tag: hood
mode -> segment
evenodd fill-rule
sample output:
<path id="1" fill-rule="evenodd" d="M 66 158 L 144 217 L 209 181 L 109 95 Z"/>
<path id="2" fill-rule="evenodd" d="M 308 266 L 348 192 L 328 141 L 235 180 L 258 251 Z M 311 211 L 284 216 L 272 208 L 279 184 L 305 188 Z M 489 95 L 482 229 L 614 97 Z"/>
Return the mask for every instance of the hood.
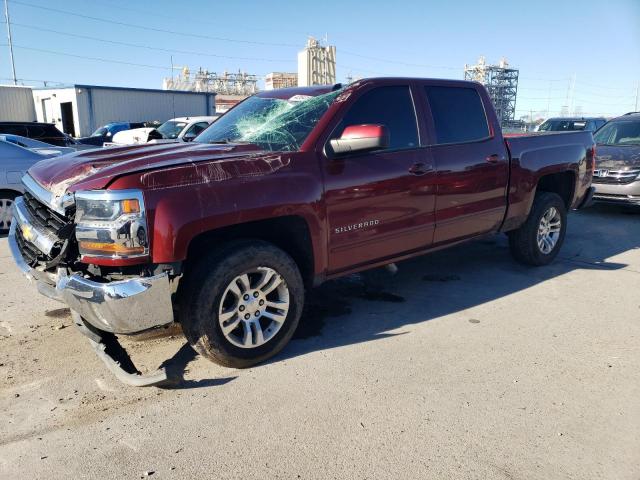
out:
<path id="1" fill-rule="evenodd" d="M 217 145 L 194 143 L 173 143 L 169 144 L 143 145 L 132 145 L 89 150 L 77 152 L 41 161 L 29 169 L 30 176 L 57 198 L 67 193 L 83 188 L 99 189 L 106 188 L 115 178 L 137 172 L 141 172 L 159 168 L 177 166 L 207 161 L 230 159 L 263 153 L 256 145 L 244 144 Z"/>
<path id="2" fill-rule="evenodd" d="M 596 147 L 596 168 L 601 168 L 613 170 L 621 170 L 633 168 L 640 168 L 640 146 L 632 145 L 623 146 L 609 145 L 604 145 L 598 144 Z"/>

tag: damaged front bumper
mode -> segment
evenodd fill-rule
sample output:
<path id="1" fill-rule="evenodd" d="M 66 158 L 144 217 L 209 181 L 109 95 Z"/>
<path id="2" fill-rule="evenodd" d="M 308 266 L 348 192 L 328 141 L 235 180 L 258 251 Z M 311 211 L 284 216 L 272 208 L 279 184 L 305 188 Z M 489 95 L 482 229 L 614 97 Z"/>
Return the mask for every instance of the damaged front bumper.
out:
<path id="1" fill-rule="evenodd" d="M 132 334 L 173 323 L 173 310 L 171 300 L 171 290 L 168 273 L 148 277 L 138 277 L 125 280 L 102 283 L 91 280 L 77 274 L 68 274 L 67 268 L 58 268 L 56 274 L 40 271 L 27 265 L 22 256 L 15 238 L 15 230 L 20 222 L 12 222 L 8 239 L 10 249 L 16 263 L 26 276 L 35 282 L 40 293 L 66 304 L 95 328 L 116 334 Z"/>
<path id="2" fill-rule="evenodd" d="M 114 334 L 131 334 L 170 324 L 174 321 L 169 275 L 165 273 L 149 277 L 137 277 L 124 280 L 103 283 L 94 281 L 75 273 L 69 273 L 66 268 L 58 268 L 56 273 L 46 272 L 30 267 L 24 260 L 16 239 L 16 228 L 21 228 L 25 219 L 14 217 L 8 237 L 9 248 L 17 265 L 28 278 L 35 283 L 39 292 L 48 297 L 66 304 L 72 310 L 74 321 L 84 335 L 89 337 L 96 352 L 119 379 L 131 385 L 156 385 L 167 380 L 166 373 L 161 370 L 151 375 L 141 376 L 128 358 L 114 358 L 109 351 L 119 351 L 112 343 L 117 341 Z M 130 364 L 132 368 L 124 368 L 125 364 Z"/>

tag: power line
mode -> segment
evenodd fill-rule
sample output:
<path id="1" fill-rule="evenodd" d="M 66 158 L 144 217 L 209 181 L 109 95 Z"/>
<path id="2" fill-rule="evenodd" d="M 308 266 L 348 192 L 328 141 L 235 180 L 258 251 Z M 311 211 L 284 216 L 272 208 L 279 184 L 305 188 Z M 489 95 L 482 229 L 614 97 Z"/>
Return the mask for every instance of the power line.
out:
<path id="1" fill-rule="evenodd" d="M 17 78 L 16 80 L 19 82 L 34 82 L 43 83 L 44 85 L 49 84 L 54 84 L 62 86 L 68 85 L 72 85 L 74 83 L 72 82 L 66 82 L 50 80 L 36 79 Z M 0 77 L 0 80 L 12 80 L 12 78 L 4 77 Z"/>
<path id="2" fill-rule="evenodd" d="M 176 35 L 180 36 L 236 43 L 252 45 L 256 45 L 284 47 L 298 47 L 298 45 L 279 43 L 264 42 L 213 36 L 171 30 L 158 28 L 106 19 L 64 10 L 29 3 L 16 0 L 12 0 L 12 3 L 24 6 L 81 18 L 99 22 L 123 26 L 152 32 Z"/>
<path id="3" fill-rule="evenodd" d="M 33 25 L 12 22 L 11 24 L 18 27 L 47 32 L 70 37 L 96 41 L 111 44 L 158 51 L 168 53 L 176 53 L 189 55 L 204 56 L 219 58 L 238 60 L 246 60 L 285 63 L 293 63 L 293 60 L 276 59 L 272 59 L 253 57 L 242 57 L 221 55 L 202 52 L 183 50 L 169 49 L 140 44 L 119 41 L 72 33 L 55 30 Z"/>
<path id="4" fill-rule="evenodd" d="M 212 54 L 201 52 L 183 50 L 169 49 L 134 43 L 111 40 L 85 35 L 70 33 L 28 24 L 12 22 L 14 26 L 57 34 L 70 37 L 101 42 L 111 44 L 171 53 L 187 54 L 199 56 L 239 60 L 249 60 L 285 63 L 295 63 L 295 60 L 274 59 L 270 59 L 250 57 L 241 57 Z M 379 75 L 394 75 L 391 73 L 348 66 L 341 63 L 338 66 L 344 69 L 371 73 Z M 120 61 L 94 57 L 88 57 L 60 52 L 56 54 L 109 62 L 122 63 Z M 132 63 L 132 65 L 150 67 L 149 65 L 141 65 Z M 32 47 L 20 46 L 20 48 L 27 49 Z M 166 67 L 154 66 L 158 68 L 168 68 Z"/>
<path id="5" fill-rule="evenodd" d="M 212 36 L 171 30 L 106 19 L 17 0 L 11 0 L 15 4 L 70 16 L 137 29 L 180 36 L 244 44 L 285 47 L 297 47 L 297 45 L 282 43 L 261 42 L 234 38 Z M 184 50 L 169 49 L 94 37 L 86 35 L 76 34 L 24 24 L 10 22 L 7 15 L 8 28 L 11 24 L 24 28 L 36 29 L 52 33 L 117 45 L 171 53 L 176 53 L 229 59 L 289 63 L 294 61 L 249 57 L 239 57 L 213 54 Z M 16 45 L 16 48 L 103 62 L 148 68 L 167 70 L 166 66 L 153 65 L 96 57 L 80 55 Z M 340 50 L 343 54 L 378 62 L 422 68 L 462 71 L 462 69 L 457 67 L 432 65 L 392 60 L 361 54 L 345 50 Z M 348 70 L 372 73 L 378 75 L 393 75 L 389 73 L 363 68 L 354 68 L 341 63 L 336 65 Z M 577 83 L 597 88 L 612 90 L 631 90 L 624 87 L 613 87 L 577 81 Z M 532 80 L 548 82 L 564 82 L 568 79 L 548 79 L 523 76 L 520 80 Z M 620 95 L 615 96 L 592 92 L 586 94 L 607 98 L 629 98 L 632 96 Z M 517 97 L 523 100 L 550 100 L 563 98 L 550 97 Z M 522 90 L 552 90 L 550 85 L 548 88 L 521 87 Z M 562 86 L 552 89 L 561 90 Z"/>
<path id="6" fill-rule="evenodd" d="M 18 0 L 12 0 L 12 3 L 29 7 L 90 20 L 159 33 L 170 34 L 179 36 L 213 40 L 244 44 L 270 46 L 300 48 L 295 44 L 264 42 L 225 37 L 219 37 L 193 33 L 183 32 L 112 20 L 77 13 L 71 11 L 48 7 Z M 361 54 L 341 49 L 341 54 L 350 55 L 383 63 L 388 63 L 416 67 L 434 69 L 441 69 L 453 71 L 461 71 L 462 67 L 443 66 L 423 64 L 386 59 Z M 525 79 L 555 82 L 559 82 L 566 81 L 566 79 L 545 79 L 529 77 L 521 77 L 521 79 Z M 374 73 L 382 73 L 359 68 L 358 71 L 368 71 Z"/>
<path id="7" fill-rule="evenodd" d="M 164 15 L 145 9 L 132 8 L 128 5 L 132 2 L 126 2 L 127 6 L 122 6 L 121 2 L 111 0 L 107 0 L 112 4 L 117 5 L 117 10 L 129 11 L 144 14 L 147 18 L 148 16 L 169 20 L 173 22 L 175 21 L 175 17 L 167 15 Z M 285 30 L 281 28 L 268 28 L 252 27 L 248 28 L 238 24 L 240 22 L 232 22 L 233 28 L 248 31 L 258 31 L 282 33 L 285 32 L 297 35 L 301 35 L 305 36 L 310 35 L 308 31 Z M 211 21 L 207 21 L 191 16 L 183 16 L 183 18 L 191 23 L 197 23 L 211 27 Z M 101 7 L 104 7 L 104 0 L 96 0 L 95 3 L 99 3 Z"/>
<path id="8" fill-rule="evenodd" d="M 143 64 L 111 59 L 107 59 L 100 57 L 96 57 L 80 55 L 68 53 L 45 49 L 36 48 L 19 45 L 14 45 L 15 48 L 25 50 L 70 57 L 90 60 L 102 62 L 147 68 L 155 69 L 170 70 L 170 67 L 166 66 Z M 7 46 L 6 44 L 2 46 Z"/>
<path id="9" fill-rule="evenodd" d="M 36 48 L 13 44 L 15 48 L 25 50 L 55 55 L 64 56 L 108 63 L 118 64 L 146 68 L 164 70 L 171 70 L 170 66 L 153 65 L 149 64 L 143 64 L 113 59 L 109 59 L 101 57 L 87 56 L 45 49 Z M 256 77 L 263 78 L 266 74 L 256 75 Z M 6 44 L 0 44 L 0 47 L 5 46 L 9 46 Z"/>

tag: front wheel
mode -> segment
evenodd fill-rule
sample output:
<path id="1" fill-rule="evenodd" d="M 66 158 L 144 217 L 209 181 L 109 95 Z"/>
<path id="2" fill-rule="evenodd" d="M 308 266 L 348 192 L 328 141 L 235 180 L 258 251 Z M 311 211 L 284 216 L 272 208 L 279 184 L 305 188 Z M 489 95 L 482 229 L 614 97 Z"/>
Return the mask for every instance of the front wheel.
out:
<path id="1" fill-rule="evenodd" d="M 271 244 L 260 241 L 243 241 L 228 245 L 215 254 L 203 258 L 186 280 L 180 308 L 180 321 L 188 341 L 198 353 L 220 365 L 238 368 L 250 367 L 278 353 L 290 340 L 298 324 L 304 301 L 304 286 L 298 267 L 289 255 Z"/>
<path id="2" fill-rule="evenodd" d="M 539 266 L 548 264 L 555 259 L 563 243 L 566 232 L 567 218 L 565 203 L 560 196 L 551 192 L 540 192 L 536 194 L 529 217 L 520 228 L 509 233 L 509 243 L 512 254 L 519 262 L 529 265 Z"/>

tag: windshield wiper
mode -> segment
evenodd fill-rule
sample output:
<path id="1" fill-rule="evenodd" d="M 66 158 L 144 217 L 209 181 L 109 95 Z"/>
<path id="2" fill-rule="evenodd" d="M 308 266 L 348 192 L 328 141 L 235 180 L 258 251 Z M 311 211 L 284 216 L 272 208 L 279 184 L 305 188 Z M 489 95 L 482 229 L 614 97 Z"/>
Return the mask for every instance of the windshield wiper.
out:
<path id="1" fill-rule="evenodd" d="M 209 141 L 208 143 L 211 144 L 249 144 L 253 142 L 246 141 L 236 140 L 229 138 L 225 138 L 225 139 Z"/>

